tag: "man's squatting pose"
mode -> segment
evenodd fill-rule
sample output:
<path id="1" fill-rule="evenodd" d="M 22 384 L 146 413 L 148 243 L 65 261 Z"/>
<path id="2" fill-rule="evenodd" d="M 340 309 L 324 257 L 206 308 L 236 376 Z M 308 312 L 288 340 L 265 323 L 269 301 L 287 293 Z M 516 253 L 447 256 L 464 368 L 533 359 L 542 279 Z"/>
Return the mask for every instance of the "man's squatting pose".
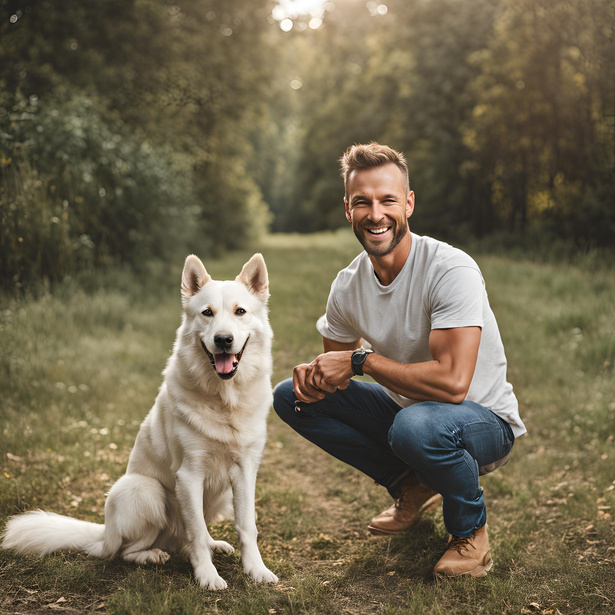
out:
<path id="1" fill-rule="evenodd" d="M 372 519 L 368 529 L 375 535 L 401 534 L 418 521 L 420 514 L 437 506 L 442 497 L 444 522 L 450 536 L 446 551 L 434 569 L 435 574 L 484 576 L 493 567 L 486 528 L 486 509 L 478 477 L 507 463 L 515 439 L 526 432 L 511 385 L 506 380 L 506 357 L 497 324 L 489 304 L 482 275 L 476 263 L 467 254 L 442 242 L 410 232 L 408 223 L 416 200 L 409 186 L 407 165 L 403 155 L 388 147 L 373 143 L 349 147 L 342 158 L 346 216 L 364 250 L 332 283 L 325 315 L 318 320 L 317 329 L 323 335 L 324 352 L 310 363 L 295 366 L 292 378 L 277 385 L 274 395 L 274 410 L 297 432 L 337 458 L 357 468 L 388 489 L 395 504 Z M 376 383 L 352 380 L 353 375 L 370 375 Z"/>

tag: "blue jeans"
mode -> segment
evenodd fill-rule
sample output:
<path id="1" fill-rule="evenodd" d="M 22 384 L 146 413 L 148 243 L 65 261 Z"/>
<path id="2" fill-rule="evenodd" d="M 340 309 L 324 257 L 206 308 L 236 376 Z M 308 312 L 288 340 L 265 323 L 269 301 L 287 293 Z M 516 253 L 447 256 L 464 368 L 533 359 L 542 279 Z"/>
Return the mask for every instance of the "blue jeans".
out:
<path id="1" fill-rule="evenodd" d="M 486 523 L 486 510 L 478 475 L 504 464 L 510 453 L 515 439 L 508 423 L 483 406 L 467 400 L 458 405 L 438 402 L 421 402 L 403 409 L 391 399 L 380 384 L 351 380 L 347 390 L 339 390 L 312 404 L 299 403 L 300 410 L 295 410 L 295 398 L 290 378 L 277 385 L 274 392 L 274 409 L 283 421 L 304 437 L 337 458 L 356 468 L 387 488 L 392 497 L 397 497 L 399 480 L 412 471 L 422 483 L 442 495 L 444 522 L 449 533 L 461 537 L 468 536 Z"/>

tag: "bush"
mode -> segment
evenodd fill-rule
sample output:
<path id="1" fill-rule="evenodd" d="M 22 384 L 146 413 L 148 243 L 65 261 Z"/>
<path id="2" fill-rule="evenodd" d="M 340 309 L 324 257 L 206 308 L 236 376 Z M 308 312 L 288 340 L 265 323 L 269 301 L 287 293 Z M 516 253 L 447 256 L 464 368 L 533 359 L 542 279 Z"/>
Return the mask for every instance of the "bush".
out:
<path id="1" fill-rule="evenodd" d="M 84 264 L 100 265 L 121 262 L 134 266 L 152 256 L 166 256 L 179 243 L 185 244 L 198 211 L 192 192 L 192 170 L 186 161 L 167 148 L 153 145 L 124 130 L 121 124 L 107 118 L 92 99 L 78 95 L 66 102 L 42 104 L 35 98 L 17 101 L 8 113 L 0 114 L 0 163 L 2 170 L 0 189 L 0 256 L 2 263 L 2 286 L 12 287 L 30 283 L 36 279 L 59 279 Z"/>

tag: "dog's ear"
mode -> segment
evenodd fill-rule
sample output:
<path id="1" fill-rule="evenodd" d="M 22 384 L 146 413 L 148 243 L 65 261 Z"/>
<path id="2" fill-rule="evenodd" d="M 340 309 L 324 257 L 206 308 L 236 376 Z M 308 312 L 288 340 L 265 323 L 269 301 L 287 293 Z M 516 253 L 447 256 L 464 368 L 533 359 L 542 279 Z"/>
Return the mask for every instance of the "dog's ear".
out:
<path id="1" fill-rule="evenodd" d="M 251 258 L 243 267 L 241 273 L 237 276 L 236 281 L 243 283 L 248 289 L 248 290 L 263 302 L 267 302 L 269 296 L 268 283 L 268 274 L 264 259 L 260 253 L 256 253 Z"/>
<path id="2" fill-rule="evenodd" d="M 183 271 L 181 285 L 182 300 L 184 304 L 194 295 L 207 283 L 212 280 L 200 259 L 194 255 L 189 255 L 186 259 Z"/>

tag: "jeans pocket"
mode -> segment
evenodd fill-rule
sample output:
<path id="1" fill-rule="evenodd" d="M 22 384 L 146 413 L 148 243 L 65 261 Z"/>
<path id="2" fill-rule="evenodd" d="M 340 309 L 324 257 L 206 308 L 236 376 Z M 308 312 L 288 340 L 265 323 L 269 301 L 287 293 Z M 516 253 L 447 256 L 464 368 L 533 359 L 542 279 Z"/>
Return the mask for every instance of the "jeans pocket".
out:
<path id="1" fill-rule="evenodd" d="M 503 466 L 507 464 L 510 459 L 511 451 L 509 451 L 505 456 L 498 460 L 492 463 L 481 466 L 479 466 L 479 475 L 484 475 L 494 471 Z"/>

